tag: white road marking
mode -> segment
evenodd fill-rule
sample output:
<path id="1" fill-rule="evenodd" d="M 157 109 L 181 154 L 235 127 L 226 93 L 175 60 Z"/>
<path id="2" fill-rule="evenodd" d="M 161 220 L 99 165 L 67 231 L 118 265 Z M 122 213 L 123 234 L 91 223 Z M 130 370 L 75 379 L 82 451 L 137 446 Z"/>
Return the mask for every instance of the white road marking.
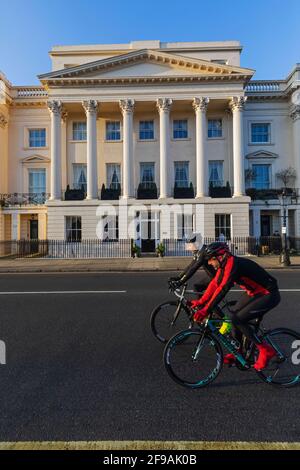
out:
<path id="1" fill-rule="evenodd" d="M 116 294 L 127 293 L 127 291 L 126 290 L 114 291 L 76 291 L 70 290 L 72 291 L 14 291 L 0 292 L 0 295 L 29 295 L 48 294 Z"/>

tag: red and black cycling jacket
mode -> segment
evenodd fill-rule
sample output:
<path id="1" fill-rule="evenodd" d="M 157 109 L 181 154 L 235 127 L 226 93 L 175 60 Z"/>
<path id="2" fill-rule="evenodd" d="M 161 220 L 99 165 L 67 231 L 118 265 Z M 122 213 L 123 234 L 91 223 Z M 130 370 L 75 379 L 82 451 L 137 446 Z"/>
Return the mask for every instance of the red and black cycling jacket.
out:
<path id="1" fill-rule="evenodd" d="M 268 295 L 273 291 L 278 290 L 277 281 L 269 273 L 256 263 L 251 260 L 244 258 L 240 258 L 235 256 L 229 255 L 223 261 L 215 276 L 208 286 L 204 294 L 200 299 L 200 303 L 204 306 L 205 310 L 211 310 L 224 298 L 227 293 L 233 286 L 235 284 L 245 290 L 250 297 L 258 295 Z"/>

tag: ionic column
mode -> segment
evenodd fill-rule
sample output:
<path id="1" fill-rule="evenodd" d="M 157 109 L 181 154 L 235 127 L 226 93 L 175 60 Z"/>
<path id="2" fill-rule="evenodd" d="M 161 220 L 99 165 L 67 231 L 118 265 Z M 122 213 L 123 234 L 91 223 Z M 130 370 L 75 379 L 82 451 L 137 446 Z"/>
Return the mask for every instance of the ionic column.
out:
<path id="1" fill-rule="evenodd" d="M 82 104 L 86 113 L 87 123 L 87 195 L 86 199 L 98 199 L 98 180 L 97 157 L 97 118 L 98 104 L 95 100 L 82 101 Z"/>
<path id="2" fill-rule="evenodd" d="M 20 240 L 21 236 L 21 216 L 19 213 L 15 212 L 11 215 L 11 239 L 14 240 Z"/>
<path id="3" fill-rule="evenodd" d="M 247 98 L 242 96 L 237 97 L 233 97 L 229 104 L 231 108 L 233 116 L 233 162 L 234 184 L 234 192 L 233 197 L 241 196 L 245 194 L 244 173 L 244 153 L 243 130 L 243 111 L 245 102 Z"/>
<path id="4" fill-rule="evenodd" d="M 47 214 L 45 213 L 39 213 L 38 216 L 38 236 L 39 240 L 46 240 L 47 238 Z"/>
<path id="5" fill-rule="evenodd" d="M 253 223 L 253 236 L 258 238 L 259 237 L 261 236 L 261 224 L 260 209 L 255 208 L 254 207 L 252 211 Z"/>
<path id="6" fill-rule="evenodd" d="M 160 198 L 165 198 L 169 196 L 168 178 L 169 168 L 168 169 L 169 161 L 170 137 L 170 111 L 172 104 L 172 99 L 166 98 L 161 98 L 157 100 L 157 107 L 159 112 L 160 118 Z"/>
<path id="7" fill-rule="evenodd" d="M 61 163 L 62 173 L 62 191 L 65 191 L 67 186 L 68 176 L 67 154 L 67 118 L 68 114 L 67 112 L 63 110 L 61 114 L 61 149 L 62 147 L 61 153 L 62 165 Z"/>
<path id="8" fill-rule="evenodd" d="M 48 108 L 50 112 L 51 118 L 51 173 L 50 196 L 50 200 L 61 200 L 61 119 L 62 103 L 59 101 L 48 101 Z"/>
<path id="9" fill-rule="evenodd" d="M 122 112 L 123 118 L 123 198 L 125 199 L 133 197 L 133 171 L 134 167 L 133 156 L 133 123 L 134 101 L 133 99 L 127 99 L 125 100 L 120 100 L 119 102 L 120 108 Z"/>
<path id="10" fill-rule="evenodd" d="M 297 188 L 300 188 L 300 105 L 296 105 L 291 109 L 291 113 L 290 115 L 293 121 L 292 127 L 293 131 L 293 149 L 294 163 L 296 172 L 297 184 Z"/>
<path id="11" fill-rule="evenodd" d="M 1 210 L 0 213 L 0 241 L 4 241 L 5 237 L 4 215 Z"/>
<path id="12" fill-rule="evenodd" d="M 206 112 L 209 101 L 209 98 L 205 97 L 201 97 L 199 98 L 194 98 L 192 105 L 195 111 L 196 117 L 196 189 L 197 187 L 196 197 L 199 198 L 207 195 L 208 185 L 207 159 L 205 153 L 205 144 L 207 136 Z"/>

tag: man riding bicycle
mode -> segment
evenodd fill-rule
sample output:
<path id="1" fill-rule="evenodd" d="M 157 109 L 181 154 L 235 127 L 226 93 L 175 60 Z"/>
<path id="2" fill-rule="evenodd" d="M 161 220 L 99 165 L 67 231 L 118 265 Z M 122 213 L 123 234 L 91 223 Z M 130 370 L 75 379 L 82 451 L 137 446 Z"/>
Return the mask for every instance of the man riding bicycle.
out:
<path id="1" fill-rule="evenodd" d="M 232 255 L 227 244 L 223 242 L 214 242 L 207 246 L 203 246 L 189 266 L 179 278 L 172 280 L 179 286 L 188 280 L 202 264 L 212 273 L 212 267 L 215 274 L 208 285 L 202 297 L 198 300 L 194 300 L 190 304 L 195 311 L 194 320 L 201 323 L 215 308 L 235 284 L 241 287 L 245 292 L 239 300 L 233 313 L 232 323 L 233 329 L 233 336 L 241 343 L 242 334 L 255 344 L 259 352 L 258 358 L 253 367 L 257 370 L 264 369 L 276 354 L 275 350 L 268 344 L 260 341 L 247 322 L 257 318 L 261 319 L 270 310 L 278 305 L 280 301 L 280 296 L 276 279 L 255 262 L 248 259 Z M 233 354 L 227 354 L 224 359 L 225 364 L 231 364 L 236 360 Z"/>

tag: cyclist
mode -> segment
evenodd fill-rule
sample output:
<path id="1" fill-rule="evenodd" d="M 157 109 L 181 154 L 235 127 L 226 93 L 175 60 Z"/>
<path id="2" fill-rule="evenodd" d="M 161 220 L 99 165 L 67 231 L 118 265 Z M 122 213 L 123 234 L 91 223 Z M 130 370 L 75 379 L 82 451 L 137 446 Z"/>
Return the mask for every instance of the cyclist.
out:
<path id="1" fill-rule="evenodd" d="M 261 318 L 270 310 L 279 304 L 280 300 L 280 296 L 276 279 L 256 263 L 248 259 L 232 255 L 226 243 L 222 242 L 214 242 L 207 246 L 203 246 L 200 251 L 202 260 L 215 270 L 215 275 L 209 284 L 204 294 L 199 300 L 195 300 L 191 302 L 191 307 L 195 309 L 194 320 L 200 322 L 214 309 L 225 296 L 230 289 L 236 284 L 246 291 L 239 300 L 234 311 L 232 321 L 234 337 L 240 342 L 243 333 L 250 340 L 254 342 L 259 352 L 258 358 L 254 365 L 255 370 L 264 369 L 268 363 L 276 354 L 275 350 L 271 346 L 265 342 L 261 342 L 248 324 L 249 321 L 256 318 Z M 225 363 L 229 364 L 233 363 L 235 359 L 232 354 L 227 354 L 224 359 Z"/>
<path id="2" fill-rule="evenodd" d="M 198 248 L 197 235 L 193 233 L 191 237 L 186 239 L 186 250 L 193 252 L 193 258 L 190 264 L 178 275 L 180 276 L 172 277 L 169 280 L 170 285 L 177 288 L 184 284 L 201 268 L 203 268 L 197 284 L 194 284 L 194 289 L 199 292 L 205 290 L 209 284 L 211 280 L 215 275 L 215 271 L 213 267 L 214 266 L 210 266 L 204 256 L 205 252 L 206 245 L 203 245 L 200 251 Z"/>

